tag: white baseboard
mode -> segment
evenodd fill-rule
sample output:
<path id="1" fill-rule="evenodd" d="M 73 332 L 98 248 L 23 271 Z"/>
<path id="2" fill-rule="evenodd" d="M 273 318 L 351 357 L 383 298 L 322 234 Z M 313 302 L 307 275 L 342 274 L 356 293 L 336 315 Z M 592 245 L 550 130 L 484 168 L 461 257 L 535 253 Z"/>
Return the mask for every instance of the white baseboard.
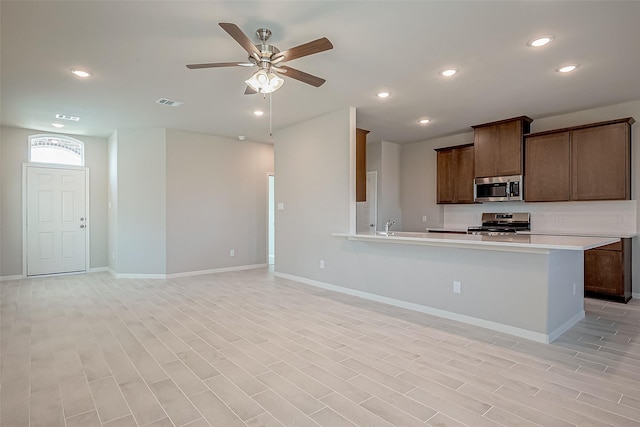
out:
<path id="1" fill-rule="evenodd" d="M 632 293 L 632 298 L 640 298 L 640 293 Z"/>
<path id="2" fill-rule="evenodd" d="M 19 280 L 24 278 L 24 276 L 22 275 L 14 275 L 10 276 L 0 276 L 0 282 L 4 281 Z"/>
<path id="3" fill-rule="evenodd" d="M 578 313 L 571 319 L 549 334 L 545 334 L 478 318 L 431 307 L 395 299 L 339 286 L 302 277 L 278 272 L 274 272 L 274 276 L 333 291 L 354 296 L 373 301 L 428 314 L 473 325 L 516 336 L 538 342 L 545 343 L 549 343 L 567 330 L 585 316 L 585 312 Z"/>
<path id="4" fill-rule="evenodd" d="M 219 273 L 226 272 L 239 271 L 260 268 L 267 267 L 267 264 L 255 264 L 253 265 L 248 265 L 229 267 L 197 271 L 189 272 L 168 274 L 167 277 L 169 279 L 201 275 Z"/>
<path id="5" fill-rule="evenodd" d="M 89 268 L 91 269 L 87 270 L 87 273 L 91 273 L 106 272 L 110 272 L 110 271 L 109 267 L 98 267 L 94 268 Z"/>
<path id="6" fill-rule="evenodd" d="M 140 274 L 118 273 L 111 269 L 107 269 L 113 277 L 119 279 L 173 279 L 177 278 L 210 274 L 235 271 L 239 271 L 251 269 L 267 267 L 267 264 L 256 264 L 252 265 L 248 265 L 220 268 L 196 271 L 167 274 Z"/>

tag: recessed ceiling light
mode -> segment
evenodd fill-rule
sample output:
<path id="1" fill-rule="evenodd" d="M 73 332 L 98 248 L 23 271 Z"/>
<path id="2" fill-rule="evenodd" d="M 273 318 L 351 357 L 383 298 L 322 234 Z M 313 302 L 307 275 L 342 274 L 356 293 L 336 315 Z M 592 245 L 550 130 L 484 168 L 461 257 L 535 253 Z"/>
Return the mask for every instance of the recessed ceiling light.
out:
<path id="1" fill-rule="evenodd" d="M 79 69 L 74 69 L 76 68 L 72 69 L 71 68 L 71 73 L 79 77 L 85 78 L 89 77 L 93 75 L 91 72 L 85 70 Z"/>
<path id="2" fill-rule="evenodd" d="M 380 98 L 386 98 L 390 96 L 390 93 L 388 92 L 380 92 L 376 95 Z"/>
<path id="3" fill-rule="evenodd" d="M 256 110 L 255 112 L 254 110 L 254 114 L 257 116 L 261 116 L 265 113 L 264 112 L 260 110 Z"/>
<path id="4" fill-rule="evenodd" d="M 561 73 L 568 73 L 575 70 L 578 66 L 577 64 L 570 64 L 572 65 L 567 65 L 557 69 L 556 71 L 560 72 Z"/>
<path id="5" fill-rule="evenodd" d="M 446 70 L 445 70 L 440 73 L 441 75 L 446 77 L 450 77 L 456 74 L 459 71 L 456 69 L 448 69 Z"/>
<path id="6" fill-rule="evenodd" d="M 431 123 L 430 122 L 430 120 L 428 119 L 422 119 L 418 121 L 419 123 L 424 125 L 425 124 Z"/>
<path id="7" fill-rule="evenodd" d="M 63 128 L 64 126 L 63 124 L 59 123 L 51 123 L 52 126 L 58 128 Z"/>
<path id="8" fill-rule="evenodd" d="M 528 42 L 527 44 L 532 47 L 540 47 L 545 45 L 552 41 L 555 38 L 551 35 L 542 35 L 536 37 Z"/>

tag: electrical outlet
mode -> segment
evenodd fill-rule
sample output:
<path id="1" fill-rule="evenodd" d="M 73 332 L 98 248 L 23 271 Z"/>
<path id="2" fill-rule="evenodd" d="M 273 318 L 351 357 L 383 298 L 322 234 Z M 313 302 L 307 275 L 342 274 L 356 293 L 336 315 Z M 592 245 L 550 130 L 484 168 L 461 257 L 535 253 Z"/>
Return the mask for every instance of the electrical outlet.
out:
<path id="1" fill-rule="evenodd" d="M 284 203 L 280 202 L 278 203 L 277 204 L 277 210 L 281 210 L 280 211 L 284 210 Z"/>
<path id="2" fill-rule="evenodd" d="M 461 282 L 457 281 L 453 281 L 453 292 L 456 293 L 461 293 Z"/>
<path id="3" fill-rule="evenodd" d="M 324 260 L 320 260 L 319 267 L 320 269 L 324 269 L 325 268 L 325 264 Z"/>
<path id="4" fill-rule="evenodd" d="M 236 256 L 235 255 L 235 251 L 234 249 L 230 249 L 229 254 L 232 257 Z"/>
<path id="5" fill-rule="evenodd" d="M 422 222 L 425 223 L 427 222 L 427 216 L 425 215 L 423 216 L 422 217 Z"/>

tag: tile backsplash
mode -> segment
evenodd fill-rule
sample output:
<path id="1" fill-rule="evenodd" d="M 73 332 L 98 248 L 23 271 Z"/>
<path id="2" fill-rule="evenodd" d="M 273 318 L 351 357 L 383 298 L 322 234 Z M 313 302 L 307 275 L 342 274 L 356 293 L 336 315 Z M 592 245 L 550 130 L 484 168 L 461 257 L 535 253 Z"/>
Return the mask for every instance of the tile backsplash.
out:
<path id="1" fill-rule="evenodd" d="M 480 225 L 482 212 L 530 212 L 532 232 L 545 233 L 572 234 L 632 234 L 638 232 L 638 221 L 637 200 L 626 200 L 622 201 L 564 202 L 527 203 L 523 202 L 511 202 L 489 203 L 469 205 L 444 205 L 444 228 L 463 228 L 473 225 Z"/>

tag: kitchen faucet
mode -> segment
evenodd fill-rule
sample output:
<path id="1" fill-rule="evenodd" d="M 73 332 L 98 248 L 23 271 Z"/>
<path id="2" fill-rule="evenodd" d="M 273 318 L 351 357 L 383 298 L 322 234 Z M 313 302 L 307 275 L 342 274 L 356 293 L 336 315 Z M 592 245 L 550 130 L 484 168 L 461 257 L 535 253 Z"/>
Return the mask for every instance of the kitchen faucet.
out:
<path id="1" fill-rule="evenodd" d="M 395 221 L 393 221 L 390 219 L 388 219 L 385 224 L 385 233 L 389 233 L 391 226 L 395 224 Z"/>

